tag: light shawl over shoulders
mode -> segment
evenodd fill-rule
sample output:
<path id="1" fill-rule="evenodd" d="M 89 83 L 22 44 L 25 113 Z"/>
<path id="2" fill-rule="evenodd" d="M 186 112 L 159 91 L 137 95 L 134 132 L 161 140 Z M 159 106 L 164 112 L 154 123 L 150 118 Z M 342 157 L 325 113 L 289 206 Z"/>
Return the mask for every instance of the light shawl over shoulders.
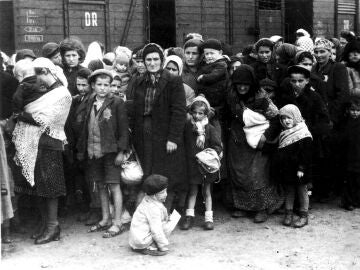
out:
<path id="1" fill-rule="evenodd" d="M 71 106 L 72 98 L 67 88 L 63 86 L 61 86 L 50 91 L 34 101 L 25 106 L 24 111 L 32 115 L 33 119 L 41 126 L 36 126 L 20 121 L 18 121 L 13 132 L 13 141 L 16 149 L 16 153 L 14 158 L 16 163 L 22 168 L 22 172 L 27 181 L 33 186 L 34 184 L 34 171 L 38 150 L 38 146 L 41 135 L 46 132 L 46 134 L 53 138 L 62 141 L 65 145 L 66 141 L 66 136 L 64 130 L 64 126 Z"/>

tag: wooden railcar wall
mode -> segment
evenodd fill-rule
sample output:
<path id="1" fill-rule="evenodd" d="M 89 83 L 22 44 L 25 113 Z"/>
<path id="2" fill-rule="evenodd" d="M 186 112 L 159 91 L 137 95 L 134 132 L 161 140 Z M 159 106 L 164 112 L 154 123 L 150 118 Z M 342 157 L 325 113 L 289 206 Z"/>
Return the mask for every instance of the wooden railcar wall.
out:
<path id="1" fill-rule="evenodd" d="M 40 55 L 42 46 L 47 42 L 60 42 L 66 35 L 66 29 L 64 25 L 64 10 L 63 1 L 57 0 L 14 0 L 14 25 L 15 49 L 28 48 L 33 49 L 36 55 Z M 108 45 L 107 51 L 111 50 L 120 43 L 121 36 L 123 35 L 126 21 L 130 6 L 130 0 L 108 0 L 109 9 L 107 35 L 108 33 Z M 144 29 L 144 19 L 143 0 L 137 0 L 134 12 L 130 22 L 128 36 L 125 45 L 132 48 L 139 45 L 144 44 L 145 40 Z M 78 26 L 70 25 L 70 36 L 71 34 L 71 27 L 80 27 Z M 76 20 L 79 22 L 84 19 L 83 17 Z M 28 32 L 25 30 L 33 30 Z"/>

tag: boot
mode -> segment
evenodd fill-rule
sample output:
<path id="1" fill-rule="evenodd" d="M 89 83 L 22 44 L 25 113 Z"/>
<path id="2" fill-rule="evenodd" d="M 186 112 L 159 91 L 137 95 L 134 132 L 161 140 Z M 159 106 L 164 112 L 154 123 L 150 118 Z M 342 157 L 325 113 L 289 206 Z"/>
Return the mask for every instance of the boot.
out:
<path id="1" fill-rule="evenodd" d="M 180 227 L 181 230 L 189 230 L 193 225 L 194 221 L 194 217 L 192 216 L 185 216 L 185 218 Z"/>
<path id="2" fill-rule="evenodd" d="M 31 236 L 31 239 L 36 239 L 40 237 L 44 232 L 46 228 L 46 220 L 42 218 L 41 218 L 40 222 L 39 222 L 35 231 Z"/>
<path id="3" fill-rule="evenodd" d="M 7 244 L 12 243 L 12 240 L 10 236 L 10 228 L 8 227 L 4 227 L 6 228 L 2 228 L 2 234 L 1 236 L 2 240 L 2 244 Z"/>
<path id="4" fill-rule="evenodd" d="M 308 224 L 308 212 L 302 211 L 300 211 L 299 215 L 299 219 L 298 219 L 294 222 L 294 226 L 295 228 L 299 228 L 303 227 Z"/>
<path id="5" fill-rule="evenodd" d="M 95 208 L 97 209 L 93 208 L 95 209 L 90 209 L 90 214 L 88 218 L 85 223 L 86 226 L 91 226 L 95 224 L 101 220 L 102 218 L 102 216 L 101 209 Z"/>
<path id="6" fill-rule="evenodd" d="M 266 210 L 262 210 L 258 212 L 257 212 L 254 218 L 254 223 L 261 223 L 265 222 L 268 218 L 268 214 L 267 214 Z"/>
<path id="7" fill-rule="evenodd" d="M 291 210 L 286 210 L 285 215 L 283 221 L 283 225 L 287 226 L 291 226 L 293 221 L 293 211 Z"/>
<path id="8" fill-rule="evenodd" d="M 57 226 L 47 226 L 43 234 L 35 240 L 35 244 L 37 245 L 44 244 L 48 243 L 52 241 L 59 241 L 60 239 L 60 229 L 59 225 L 55 225 Z"/>

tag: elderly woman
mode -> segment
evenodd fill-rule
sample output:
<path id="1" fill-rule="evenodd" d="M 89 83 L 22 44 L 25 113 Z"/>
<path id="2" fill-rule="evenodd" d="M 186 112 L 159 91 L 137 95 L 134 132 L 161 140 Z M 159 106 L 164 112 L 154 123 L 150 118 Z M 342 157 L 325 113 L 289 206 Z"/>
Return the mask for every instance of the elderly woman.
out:
<path id="1" fill-rule="evenodd" d="M 22 173 L 26 180 L 28 185 L 39 198 L 42 202 L 39 204 L 41 215 L 47 221 L 39 229 L 37 233 L 32 236 L 35 238 L 35 244 L 44 244 L 53 241 L 58 240 L 60 236 L 60 230 L 57 213 L 58 205 L 58 198 L 66 193 L 62 156 L 63 146 L 66 140 L 64 131 L 64 127 L 70 108 L 72 99 L 68 89 L 63 86 L 65 83 L 60 81 L 57 75 L 57 70 L 54 64 L 48 58 L 38 58 L 32 62 L 35 69 L 36 76 L 41 86 L 33 95 L 37 99 L 28 97 L 27 101 L 24 104 L 23 112 L 19 114 L 17 123 L 13 132 L 13 140 L 16 150 L 15 161 L 21 168 Z"/>
<path id="2" fill-rule="evenodd" d="M 278 110 L 268 97 L 265 91 L 260 90 L 252 67 L 245 65 L 241 65 L 233 74 L 231 78 L 232 82 L 232 86 L 229 90 L 228 102 L 232 113 L 231 131 L 228 146 L 228 161 L 232 190 L 234 211 L 232 217 L 241 217 L 246 216 L 248 212 L 256 212 L 254 222 L 258 223 L 266 221 L 269 214 L 282 204 L 276 186 L 271 182 L 269 169 L 270 165 L 269 153 L 265 149 L 264 145 L 266 141 L 272 141 L 277 134 L 278 121 L 277 116 Z M 260 124 L 252 129 L 255 123 Z"/>
<path id="3" fill-rule="evenodd" d="M 144 62 L 147 70 L 144 76 L 138 77 L 134 84 L 134 95 L 132 125 L 134 146 L 140 159 L 143 169 L 145 178 L 152 174 L 158 174 L 163 175 L 169 178 L 168 193 L 168 197 L 166 203 L 167 208 L 170 209 L 175 192 L 181 192 L 186 188 L 184 175 L 185 169 L 185 161 L 183 135 L 184 127 L 186 119 L 186 107 L 185 94 L 181 78 L 177 76 L 171 76 L 168 71 L 162 69 L 164 57 L 162 48 L 158 44 L 150 43 L 144 47 L 143 54 Z"/>

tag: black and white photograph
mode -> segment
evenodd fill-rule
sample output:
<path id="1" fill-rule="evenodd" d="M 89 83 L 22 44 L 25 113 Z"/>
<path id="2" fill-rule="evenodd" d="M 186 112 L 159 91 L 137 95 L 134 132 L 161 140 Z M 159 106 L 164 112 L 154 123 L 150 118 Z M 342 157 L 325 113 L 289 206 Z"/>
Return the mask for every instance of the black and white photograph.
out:
<path id="1" fill-rule="evenodd" d="M 0 169 L 1 191 L 1 268 L 8 270 L 137 270 L 190 270 L 194 269 L 255 270 L 360 270 L 360 0 L 0 0 Z"/>

